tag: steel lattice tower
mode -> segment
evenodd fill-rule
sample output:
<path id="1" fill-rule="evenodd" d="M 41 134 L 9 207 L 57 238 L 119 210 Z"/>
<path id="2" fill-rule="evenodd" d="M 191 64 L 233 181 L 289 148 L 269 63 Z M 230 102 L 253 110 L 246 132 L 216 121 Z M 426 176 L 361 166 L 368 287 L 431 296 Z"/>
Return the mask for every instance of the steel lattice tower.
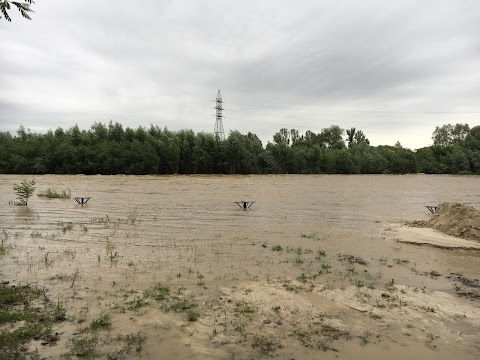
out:
<path id="1" fill-rule="evenodd" d="M 222 116 L 223 107 L 223 103 L 221 95 L 220 90 L 218 90 L 216 101 L 216 106 L 214 107 L 216 110 L 216 119 L 214 131 L 215 135 L 216 138 L 220 140 L 225 140 L 224 130 L 222 121 L 223 115 Z"/>

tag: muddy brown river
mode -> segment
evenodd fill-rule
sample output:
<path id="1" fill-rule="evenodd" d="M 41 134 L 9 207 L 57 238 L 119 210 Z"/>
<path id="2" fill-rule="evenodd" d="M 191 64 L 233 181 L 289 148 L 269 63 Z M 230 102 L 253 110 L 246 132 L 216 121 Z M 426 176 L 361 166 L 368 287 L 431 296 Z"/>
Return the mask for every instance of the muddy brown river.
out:
<path id="1" fill-rule="evenodd" d="M 480 359 L 480 298 L 457 297 L 458 286 L 448 277 L 450 273 L 460 273 L 469 278 L 480 278 L 480 251 L 453 250 L 399 243 L 389 226 L 405 221 L 427 219 L 431 216 L 425 206 L 448 201 L 466 203 L 480 209 L 480 176 L 380 175 L 150 176 L 36 176 L 36 191 L 26 207 L 9 205 L 15 198 L 12 185 L 32 176 L 0 175 L 0 236 L 8 251 L 0 259 L 0 279 L 20 284 L 33 284 L 47 288 L 50 297 L 65 306 L 68 320 L 56 326 L 61 338 L 55 346 L 41 346 L 37 341 L 29 345 L 43 357 L 55 359 L 72 352 L 72 339 L 85 335 L 82 331 L 94 318 L 106 313 L 112 318 L 113 328 L 97 333 L 96 351 L 104 358 L 183 359 L 251 359 L 275 357 L 281 359 L 383 359 L 386 355 L 391 359 Z M 134 351 L 115 340 L 118 335 L 144 334 L 146 339 L 140 352 Z M 36 194 L 51 187 L 58 190 L 71 189 L 72 199 L 41 199 Z M 159 284 L 170 290 L 163 299 L 151 295 Z M 240 208 L 234 201 L 255 201 L 247 211 Z M 85 206 L 77 204 L 72 197 L 91 197 Z M 430 276 L 433 270 L 441 276 Z"/>

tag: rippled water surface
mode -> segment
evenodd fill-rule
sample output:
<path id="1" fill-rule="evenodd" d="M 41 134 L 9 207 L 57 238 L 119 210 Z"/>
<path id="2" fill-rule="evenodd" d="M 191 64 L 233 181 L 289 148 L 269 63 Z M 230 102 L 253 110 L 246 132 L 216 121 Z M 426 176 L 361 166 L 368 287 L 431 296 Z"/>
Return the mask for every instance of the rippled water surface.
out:
<path id="1" fill-rule="evenodd" d="M 329 254 L 352 254 L 369 260 L 372 269 L 409 286 L 424 286 L 452 292 L 449 282 L 412 275 L 409 266 L 424 271 L 436 270 L 443 272 L 460 271 L 469 276 L 478 276 L 480 257 L 478 253 L 428 248 L 405 244 L 399 245 L 384 238 L 383 231 L 389 222 L 428 219 L 431 215 L 425 207 L 447 201 L 467 203 L 480 208 L 480 177 L 471 176 L 385 175 L 355 175 L 349 176 L 325 175 L 205 176 L 68 176 L 54 175 L 36 176 L 36 193 L 51 188 L 71 190 L 72 199 L 64 200 L 39 198 L 35 194 L 29 201 L 27 207 L 9 206 L 8 202 L 15 199 L 13 184 L 32 177 L 26 176 L 0 175 L 0 230 L 7 245 L 12 248 L 12 257 L 5 259 L 0 270 L 3 277 L 40 283 L 56 274 L 80 270 L 85 288 L 105 289 L 113 283 L 122 283 L 139 288 L 146 287 L 156 281 L 167 281 L 181 285 L 195 285 L 199 280 L 190 274 L 200 272 L 205 275 L 206 287 L 241 281 L 279 276 L 294 278 L 309 269 L 306 265 L 301 268 L 288 265 L 287 254 L 281 262 L 271 246 L 315 249 L 320 246 Z M 381 258 L 399 258 L 410 259 L 408 267 L 382 267 Z M 244 211 L 234 201 L 255 201 L 250 210 Z M 91 197 L 85 206 L 78 205 L 72 197 Z"/>

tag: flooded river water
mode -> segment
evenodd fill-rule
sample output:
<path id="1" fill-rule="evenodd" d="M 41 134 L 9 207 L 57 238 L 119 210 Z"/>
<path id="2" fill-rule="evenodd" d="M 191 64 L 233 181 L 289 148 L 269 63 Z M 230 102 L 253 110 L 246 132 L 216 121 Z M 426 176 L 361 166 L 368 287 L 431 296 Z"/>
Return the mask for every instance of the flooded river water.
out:
<path id="1" fill-rule="evenodd" d="M 282 359 L 334 358 L 381 358 L 386 355 L 400 359 L 407 354 L 421 359 L 478 358 L 480 332 L 469 324 L 450 323 L 443 318 L 426 320 L 411 313 L 403 315 L 414 323 L 403 323 L 393 315 L 384 313 L 373 322 L 371 308 L 367 313 L 348 303 L 349 289 L 383 293 L 387 283 L 394 279 L 400 297 L 412 288 L 410 302 L 419 308 L 418 301 L 431 301 L 434 308 L 437 292 L 463 304 L 467 302 L 476 316 L 480 301 L 457 298 L 451 281 L 445 277 L 421 276 L 434 270 L 445 276 L 452 272 L 480 278 L 480 253 L 400 244 L 384 233 L 390 223 L 427 219 L 431 216 L 425 206 L 448 201 L 466 203 L 480 209 L 480 178 L 472 176 L 382 175 L 337 176 L 331 175 L 203 176 L 36 176 L 36 193 L 51 187 L 71 190 L 72 199 L 63 200 L 32 197 L 26 206 L 9 206 L 8 202 L 15 199 L 13 184 L 32 177 L 0 174 L 0 233 L 10 252 L 0 258 L 0 278 L 21 283 L 33 283 L 47 287 L 55 299 L 61 298 L 71 318 L 59 328 L 65 335 L 57 347 L 41 351 L 52 359 L 69 350 L 68 340 L 82 326 L 77 318 L 87 310 L 89 319 L 107 309 L 115 319 L 113 333 L 145 332 L 147 338 L 142 358 L 219 358 L 245 359 L 274 355 Z M 153 301 L 137 312 L 125 305 L 159 282 L 166 284 L 194 304 L 200 316 L 199 321 L 193 322 Z M 309 314 L 318 311 L 324 314 L 332 311 L 332 318 L 348 330 L 350 336 L 329 338 L 324 332 L 314 330 Z M 286 312 L 275 328 L 266 326 L 278 315 L 277 306 Z M 105 354 L 116 352 L 116 344 L 105 342 L 100 347 Z M 266 349 L 256 343 L 268 335 L 275 346 Z M 255 201 L 247 212 L 238 207 L 235 201 Z M 254 304 L 254 310 L 242 312 L 232 304 Z M 363 259 L 367 265 L 343 261 L 351 255 Z M 85 206 L 78 205 L 72 197 L 91 197 Z M 303 301 L 307 304 L 302 309 L 315 309 L 306 313 L 293 307 Z M 80 274 L 71 287 L 71 275 Z M 295 316 L 304 321 L 295 325 Z M 296 287 L 293 292 L 286 283 Z M 140 356 L 132 353 L 127 358 Z"/>

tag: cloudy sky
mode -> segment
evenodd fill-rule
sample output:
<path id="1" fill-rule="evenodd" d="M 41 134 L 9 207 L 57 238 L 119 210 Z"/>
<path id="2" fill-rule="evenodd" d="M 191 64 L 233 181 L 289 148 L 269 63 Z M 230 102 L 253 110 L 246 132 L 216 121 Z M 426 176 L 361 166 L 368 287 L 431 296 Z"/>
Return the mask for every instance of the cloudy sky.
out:
<path id="1" fill-rule="evenodd" d="M 265 144 L 282 127 L 315 132 L 334 124 L 346 128 L 362 129 L 373 145 L 392 145 L 396 142 L 413 149 L 431 144 L 431 134 L 437 125 L 460 122 L 480 126 L 480 1 L 476 0 L 289 1 L 269 0 L 216 1 L 174 0 L 113 1 L 83 0 L 36 0 L 31 22 L 22 18 L 16 9 L 11 10 L 12 23 L 0 18 L 0 131 L 15 131 L 22 125 L 38 133 L 59 127 L 66 129 L 77 123 L 81 129 L 89 129 L 93 122 L 115 121 L 130 127 L 157 125 L 171 130 L 192 129 L 197 132 L 213 132 L 215 121 L 214 100 L 220 88 L 225 104 L 223 124 L 227 135 L 230 130 L 256 133 Z"/>

